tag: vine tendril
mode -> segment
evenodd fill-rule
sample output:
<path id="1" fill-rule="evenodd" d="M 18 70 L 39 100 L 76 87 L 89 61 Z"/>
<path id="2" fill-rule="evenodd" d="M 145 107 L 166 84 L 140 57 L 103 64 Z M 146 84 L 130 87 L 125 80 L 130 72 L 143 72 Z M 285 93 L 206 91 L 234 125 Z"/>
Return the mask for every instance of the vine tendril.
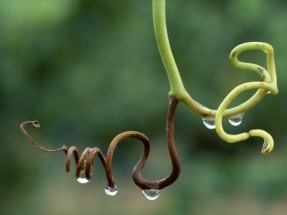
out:
<path id="1" fill-rule="evenodd" d="M 206 119 L 215 123 L 214 127 L 212 124 L 211 128 L 215 127 L 219 136 L 224 140 L 228 142 L 236 142 L 244 140 L 252 136 L 256 136 L 264 138 L 264 146 L 261 153 L 267 153 L 271 151 L 273 147 L 273 138 L 266 132 L 262 130 L 254 130 L 236 135 L 232 135 L 228 134 L 223 130 L 222 123 L 223 118 L 227 118 L 241 114 L 249 110 L 259 103 L 264 96 L 269 93 L 278 94 L 276 72 L 274 60 L 274 52 L 272 46 L 266 43 L 258 42 L 250 42 L 239 45 L 233 49 L 230 55 L 230 61 L 232 65 L 240 69 L 252 71 L 260 75 L 261 81 L 244 83 L 234 88 L 225 98 L 217 110 L 210 109 L 201 104 L 191 97 L 189 93 L 186 91 L 179 72 L 170 46 L 166 24 L 166 0 L 153 0 L 153 20 L 156 40 L 161 57 L 166 70 L 170 86 L 170 90 L 169 95 L 175 97 L 192 111 L 196 114 Z M 242 62 L 238 60 L 238 55 L 242 52 L 255 49 L 260 50 L 266 53 L 267 57 L 267 70 L 259 65 L 250 63 Z M 253 96 L 243 103 L 231 108 L 228 108 L 229 104 L 240 94 L 245 90 L 258 89 Z"/>
<path id="2" fill-rule="evenodd" d="M 253 130 L 239 134 L 234 135 L 228 134 L 224 131 L 222 124 L 223 115 L 229 104 L 240 94 L 245 91 L 253 89 L 258 89 L 256 93 L 248 100 L 240 106 L 248 106 L 250 107 L 256 105 L 267 93 L 277 94 L 278 92 L 276 80 L 276 75 L 274 61 L 273 56 L 274 58 L 273 48 L 269 44 L 253 42 L 254 43 L 248 43 L 242 44 L 234 48 L 230 55 L 230 60 L 233 65 L 238 68 L 255 72 L 261 77 L 261 81 L 248 82 L 240 85 L 234 88 L 226 97 L 220 105 L 216 113 L 215 118 L 215 128 L 219 136 L 224 140 L 231 143 L 242 141 L 247 139 L 252 136 L 261 137 L 264 139 L 264 145 L 262 148 L 262 153 L 266 154 L 273 150 L 274 143 L 273 139 L 271 135 L 264 131 L 259 129 Z M 267 63 L 268 71 L 264 68 L 258 65 L 249 63 L 242 62 L 238 60 L 238 55 L 242 52 L 254 49 L 259 49 L 263 51 L 267 54 Z"/>
<path id="3" fill-rule="evenodd" d="M 150 145 L 148 137 L 137 131 L 128 131 L 118 134 L 111 142 L 107 150 L 106 156 L 97 146 L 92 148 L 88 147 L 80 154 L 75 146 L 68 147 L 64 144 L 61 148 L 49 149 L 39 144 L 25 129 L 26 126 L 31 126 L 35 128 L 40 128 L 40 124 L 37 120 L 24 122 L 20 124 L 20 129 L 24 136 L 37 148 L 45 152 L 54 152 L 63 151 L 66 156 L 65 168 L 66 172 L 70 172 L 71 163 L 74 157 L 76 168 L 75 175 L 78 180 L 84 173 L 86 181 L 90 180 L 93 174 L 93 164 L 95 156 L 99 158 L 105 170 L 107 182 L 107 192 L 115 196 L 116 184 L 112 172 L 112 163 L 115 150 L 119 143 L 128 138 L 136 139 L 143 144 L 143 152 L 140 158 L 132 170 L 132 177 L 135 184 L 153 199 L 158 195 L 159 191 L 175 182 L 179 176 L 180 172 L 180 163 L 174 139 L 174 118 L 177 105 L 181 102 L 196 114 L 212 122 L 210 128 L 214 128 L 221 139 L 231 143 L 242 141 L 252 137 L 262 137 L 264 141 L 261 152 L 265 154 L 271 152 L 274 146 L 274 142 L 272 136 L 264 130 L 258 129 L 253 129 L 247 132 L 236 134 L 227 134 L 223 128 L 222 121 L 225 118 L 241 115 L 252 108 L 261 101 L 263 97 L 269 93 L 276 94 L 278 93 L 276 72 L 274 60 L 274 50 L 269 44 L 258 42 L 243 43 L 232 50 L 229 57 L 231 64 L 237 68 L 244 70 L 255 72 L 260 76 L 261 80 L 244 83 L 234 88 L 225 98 L 216 110 L 209 109 L 193 99 L 185 89 L 180 74 L 173 56 L 168 37 L 166 23 L 165 0 L 153 0 L 153 20 L 156 40 L 161 57 L 166 70 L 170 86 L 169 99 L 169 105 L 166 123 L 166 132 L 167 144 L 172 166 L 171 174 L 161 180 L 153 181 L 146 180 L 142 175 L 142 171 L 148 158 L 150 150 Z M 243 52 L 256 49 L 265 52 L 267 57 L 267 69 L 257 64 L 238 61 L 238 56 Z M 258 89 L 247 101 L 232 108 L 228 108 L 234 99 L 243 92 L 251 89 Z"/>
<path id="4" fill-rule="evenodd" d="M 51 152 L 64 151 L 66 155 L 66 172 L 70 172 L 71 161 L 73 156 L 76 164 L 76 178 L 79 178 L 81 173 L 85 172 L 86 179 L 88 180 L 92 177 L 93 169 L 93 161 L 95 156 L 97 155 L 106 171 L 107 185 L 110 189 L 116 187 L 112 172 L 112 162 L 114 153 L 116 148 L 119 143 L 128 138 L 133 138 L 138 140 L 144 144 L 144 150 L 142 156 L 133 169 L 132 174 L 133 179 L 136 185 L 143 190 L 156 189 L 161 190 L 175 182 L 180 173 L 180 163 L 174 140 L 174 116 L 178 101 L 175 97 L 170 97 L 169 107 L 167 117 L 166 127 L 167 143 L 172 164 L 172 170 L 170 175 L 163 179 L 158 181 L 149 181 L 143 178 L 141 172 L 149 156 L 150 148 L 149 139 L 142 133 L 135 131 L 128 131 L 118 134 L 111 142 L 108 148 L 106 157 L 99 148 L 95 147 L 93 148 L 87 147 L 80 156 L 76 147 L 72 146 L 68 148 L 65 144 L 61 148 L 53 149 L 49 149 L 41 145 L 26 131 L 25 126 L 30 125 L 35 128 L 40 128 L 40 124 L 37 120 L 24 122 L 20 124 L 20 129 L 24 136 L 37 148 L 45 152 Z"/>

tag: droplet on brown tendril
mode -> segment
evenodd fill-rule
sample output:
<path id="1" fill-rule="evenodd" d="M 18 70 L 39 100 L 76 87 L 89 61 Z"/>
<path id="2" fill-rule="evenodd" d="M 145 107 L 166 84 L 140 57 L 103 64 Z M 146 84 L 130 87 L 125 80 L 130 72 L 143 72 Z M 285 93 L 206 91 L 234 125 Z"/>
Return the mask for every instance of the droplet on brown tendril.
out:
<path id="1" fill-rule="evenodd" d="M 143 193 L 145 197 L 149 200 L 154 200 L 158 198 L 160 194 L 160 190 L 156 189 L 149 189 L 145 190 L 142 190 Z"/>
<path id="2" fill-rule="evenodd" d="M 115 196 L 116 195 L 118 190 L 117 189 L 116 184 L 114 187 L 106 186 L 105 191 L 106 194 L 110 196 Z"/>
<path id="3" fill-rule="evenodd" d="M 85 174 L 85 170 L 83 170 L 80 174 L 80 175 L 77 179 L 78 182 L 82 184 L 85 184 L 89 182 L 90 181 L 87 179 Z"/>

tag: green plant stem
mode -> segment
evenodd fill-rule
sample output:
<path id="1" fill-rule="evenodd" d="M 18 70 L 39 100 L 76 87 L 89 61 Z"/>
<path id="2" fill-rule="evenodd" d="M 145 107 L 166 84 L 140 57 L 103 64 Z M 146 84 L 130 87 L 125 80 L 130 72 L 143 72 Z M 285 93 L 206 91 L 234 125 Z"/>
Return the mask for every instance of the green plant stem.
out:
<path id="1" fill-rule="evenodd" d="M 192 111 L 198 115 L 205 117 L 215 117 L 217 110 L 213 110 L 208 108 L 194 100 L 185 89 L 177 66 L 173 56 L 168 37 L 167 29 L 166 24 L 166 4 L 165 0 L 153 0 L 153 20 L 156 39 L 158 46 L 159 51 L 168 76 L 170 86 L 170 90 L 169 95 L 176 97 L 178 101 L 182 102 Z M 273 50 L 271 46 L 264 43 L 255 42 L 253 43 L 248 43 L 242 44 L 234 49 L 230 54 L 231 58 L 231 63 L 235 58 L 237 61 L 232 64 L 241 69 L 249 69 L 258 73 L 263 72 L 260 76 L 265 75 L 265 81 L 269 78 L 268 71 L 270 74 L 270 80 L 272 85 L 276 84 L 276 79 L 274 59 Z M 267 56 L 268 72 L 263 68 L 255 64 L 251 64 L 243 63 L 239 61 L 237 59 L 238 54 L 242 52 L 251 49 L 260 49 L 267 52 Z M 241 113 L 245 112 L 255 106 L 262 98 L 267 93 L 259 89 L 254 96 L 247 101 L 242 104 L 224 111 L 223 116 L 225 118 Z M 272 93 L 276 94 L 277 92 L 273 91 Z"/>
<path id="2" fill-rule="evenodd" d="M 165 0 L 153 0 L 153 19 L 155 35 L 159 51 L 169 80 L 170 88 L 169 96 L 175 96 L 179 102 L 183 102 L 188 108 L 197 114 L 203 116 L 203 117 L 208 116 L 215 116 L 216 111 L 208 109 L 193 99 L 191 97 L 186 90 L 183 83 L 177 66 L 174 58 L 172 52 L 169 41 L 166 24 L 166 7 Z"/>
<path id="3" fill-rule="evenodd" d="M 232 65 L 238 69 L 250 71 L 257 73 L 260 77 L 261 81 L 248 82 L 235 87 L 226 97 L 220 105 L 218 110 L 212 110 L 202 105 L 193 99 L 185 89 L 170 46 L 166 24 L 166 9 L 165 0 L 153 0 L 153 18 L 155 34 L 160 54 L 168 76 L 170 87 L 169 96 L 175 97 L 178 101 L 183 103 L 193 112 L 203 117 L 214 117 L 216 131 L 221 138 L 226 141 L 231 143 L 245 140 L 252 136 L 261 137 L 265 140 L 262 149 L 262 153 L 269 153 L 273 148 L 274 142 L 272 136 L 264 130 L 256 129 L 246 132 L 234 135 L 228 134 L 224 131 L 222 124 L 223 117 L 224 118 L 230 117 L 238 114 L 242 114 L 258 104 L 265 95 L 269 93 L 276 94 L 278 93 L 276 72 L 275 68 L 273 47 L 268 44 L 259 42 L 252 42 L 240 44 L 232 50 L 229 57 Z M 267 59 L 267 70 L 259 65 L 251 63 L 242 62 L 238 60 L 238 55 L 241 53 L 250 50 L 260 50 L 266 53 Z M 228 109 L 228 107 L 235 98 L 245 90 L 257 89 L 253 96 L 238 106 Z"/>
<path id="4" fill-rule="evenodd" d="M 167 72 L 168 77 L 170 85 L 170 96 L 175 95 L 177 96 L 175 97 L 184 97 L 186 92 L 177 66 L 175 61 L 173 55 L 169 42 L 166 24 L 165 7 L 165 0 L 154 0 L 153 3 L 153 13 L 154 29 L 159 51 L 164 65 Z"/>

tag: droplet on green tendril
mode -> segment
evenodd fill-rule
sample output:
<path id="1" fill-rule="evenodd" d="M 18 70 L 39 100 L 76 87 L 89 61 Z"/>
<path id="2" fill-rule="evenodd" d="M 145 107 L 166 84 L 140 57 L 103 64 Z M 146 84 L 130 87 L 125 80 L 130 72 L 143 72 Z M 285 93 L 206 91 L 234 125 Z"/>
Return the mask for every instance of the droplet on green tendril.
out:
<path id="1" fill-rule="evenodd" d="M 243 117 L 244 113 L 239 113 L 241 114 L 237 114 L 229 118 L 229 123 L 234 126 L 237 126 L 241 124 Z"/>
<path id="2" fill-rule="evenodd" d="M 268 148 L 269 144 L 265 138 L 264 140 L 262 148 L 262 151 L 264 151 Z"/>
<path id="3" fill-rule="evenodd" d="M 206 117 L 201 120 L 203 120 L 203 124 L 204 124 L 206 128 L 211 129 L 215 129 L 215 121 L 214 117 Z"/>

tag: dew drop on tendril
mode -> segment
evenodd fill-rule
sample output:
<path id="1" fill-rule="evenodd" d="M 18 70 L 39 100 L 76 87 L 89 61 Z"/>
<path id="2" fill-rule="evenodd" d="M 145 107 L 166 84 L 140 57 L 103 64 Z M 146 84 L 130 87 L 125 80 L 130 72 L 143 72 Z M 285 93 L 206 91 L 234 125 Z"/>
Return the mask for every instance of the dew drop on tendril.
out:
<path id="1" fill-rule="evenodd" d="M 215 119 L 212 117 L 206 117 L 201 120 L 203 120 L 203 124 L 207 127 L 205 128 L 211 129 L 215 129 Z"/>
<path id="2" fill-rule="evenodd" d="M 117 193 L 117 187 L 115 186 L 116 187 L 112 187 L 106 186 L 105 191 L 106 194 L 110 196 L 115 196 Z"/>
<path id="3" fill-rule="evenodd" d="M 236 115 L 235 115 L 229 118 L 229 122 L 232 126 L 236 126 L 240 125 L 243 119 L 243 115 L 245 114 L 241 113 Z"/>
<path id="4" fill-rule="evenodd" d="M 156 189 L 149 189 L 145 190 L 142 190 L 143 193 L 145 197 L 149 200 L 154 200 L 158 198 L 160 194 L 160 190 Z"/>
<path id="5" fill-rule="evenodd" d="M 78 182 L 82 184 L 85 184 L 89 182 L 89 181 L 86 177 L 85 175 L 85 171 L 82 171 L 80 175 L 77 179 Z"/>
<path id="6" fill-rule="evenodd" d="M 263 146 L 262 147 L 262 151 L 265 151 L 268 147 L 269 144 L 268 144 L 267 140 L 264 139 Z"/>

